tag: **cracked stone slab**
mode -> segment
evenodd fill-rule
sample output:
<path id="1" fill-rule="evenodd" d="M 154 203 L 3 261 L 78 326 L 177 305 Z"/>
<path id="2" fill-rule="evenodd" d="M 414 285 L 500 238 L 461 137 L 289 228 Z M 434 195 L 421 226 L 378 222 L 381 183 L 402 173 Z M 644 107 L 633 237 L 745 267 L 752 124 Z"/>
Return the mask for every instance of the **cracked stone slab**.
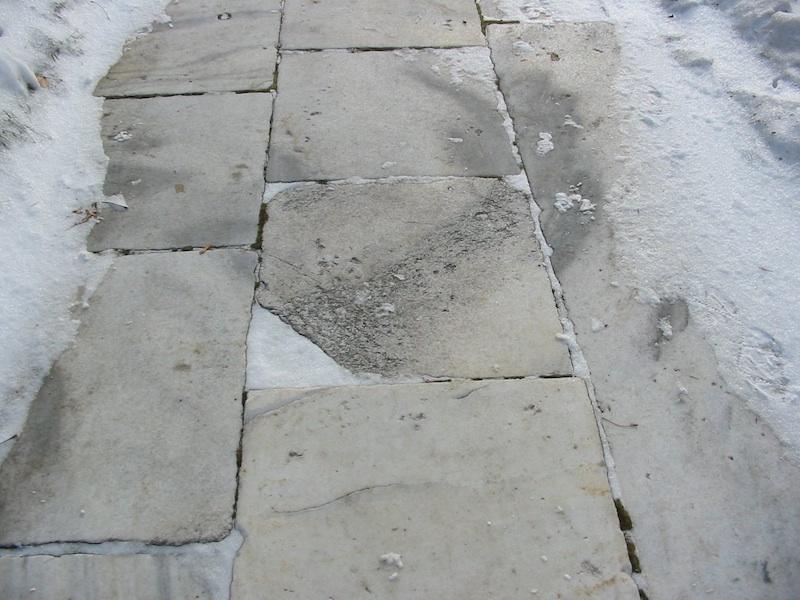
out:
<path id="1" fill-rule="evenodd" d="M 487 48 L 472 48 L 354 52 L 335 50 L 307 53 L 286 53 L 282 56 L 267 172 L 268 181 L 330 180 L 353 177 L 378 178 L 396 175 L 417 175 L 500 176 L 518 172 L 500 113 L 494 72 Z"/>
<path id="2" fill-rule="evenodd" d="M 307 391 L 283 390 L 251 393 L 246 404 L 254 416 L 245 427 L 238 519 L 246 538 L 234 564 L 233 598 L 443 598 L 529 598 L 534 588 L 542 598 L 638 599 L 608 486 L 594 416 L 582 381 L 564 378 L 328 388 Z"/>
<path id="3" fill-rule="evenodd" d="M 280 21 L 280 2 L 276 0 L 182 0 L 170 4 L 166 11 L 171 21 L 163 23 L 154 23 L 150 32 L 129 42 L 121 58 L 98 85 L 94 93 L 103 96 L 121 96 L 267 90 L 273 86 Z"/>
<path id="4" fill-rule="evenodd" d="M 552 260 L 557 272 L 574 260 L 582 260 L 584 248 L 593 251 L 595 246 L 587 240 L 591 229 L 604 221 L 606 212 L 602 210 L 613 175 L 613 165 L 619 149 L 617 122 L 609 115 L 616 98 L 615 81 L 620 59 L 613 24 L 601 22 L 572 23 L 562 22 L 553 24 L 493 25 L 488 27 L 488 37 L 499 78 L 517 134 L 517 143 L 537 201 L 542 209 L 541 222 L 548 243 L 556 250 Z"/>
<path id="5" fill-rule="evenodd" d="M 474 0 L 443 0 L 433 3 L 423 0 L 412 0 L 400 3 L 390 1 L 360 0 L 353 1 L 337 0 L 286 0 L 281 34 L 282 46 L 287 49 L 436 47 L 486 45 Z"/>
<path id="6" fill-rule="evenodd" d="M 413 375 L 485 377 L 571 374 L 567 348 L 555 338 L 562 330 L 530 216 L 529 197 L 499 179 L 448 178 L 421 182 L 397 181 L 367 183 L 302 184 L 280 192 L 268 203 L 268 219 L 264 228 L 258 302 L 319 346 L 338 363 L 353 372 L 392 376 Z"/>
<path id="7" fill-rule="evenodd" d="M 158 253 L 117 257 L 83 315 L 76 341 L 56 362 L 33 403 L 23 430 L 0 470 L 0 545 L 26 545 L 62 541 L 135 540 L 174 544 L 223 538 L 230 530 L 236 483 L 236 463 L 245 368 L 245 342 L 252 298 L 256 253 L 231 250 L 204 253 Z"/>
<path id="8" fill-rule="evenodd" d="M 126 211 L 102 210 L 103 220 L 92 229 L 88 243 L 90 251 L 110 249 L 156 249 L 251 244 L 256 241 L 272 101 L 269 94 L 225 94 L 216 95 L 107 100 L 104 104 L 102 131 L 105 151 L 110 160 L 104 190 L 107 195 L 122 194 L 129 207 Z"/>

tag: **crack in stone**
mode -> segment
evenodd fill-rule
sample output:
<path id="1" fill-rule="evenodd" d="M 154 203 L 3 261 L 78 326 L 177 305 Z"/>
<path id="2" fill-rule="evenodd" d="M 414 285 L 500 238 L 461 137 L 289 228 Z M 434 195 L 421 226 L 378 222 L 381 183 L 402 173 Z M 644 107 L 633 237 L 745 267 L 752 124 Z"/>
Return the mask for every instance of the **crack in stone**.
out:
<path id="1" fill-rule="evenodd" d="M 365 487 L 354 490 L 341 495 L 331 500 L 319 504 L 291 510 L 279 510 L 273 509 L 274 514 L 292 514 L 303 513 L 324 508 L 330 505 L 341 501 L 353 496 L 372 491 L 376 489 L 382 489 L 408 485 L 401 483 L 391 483 L 387 484 L 379 484 Z"/>

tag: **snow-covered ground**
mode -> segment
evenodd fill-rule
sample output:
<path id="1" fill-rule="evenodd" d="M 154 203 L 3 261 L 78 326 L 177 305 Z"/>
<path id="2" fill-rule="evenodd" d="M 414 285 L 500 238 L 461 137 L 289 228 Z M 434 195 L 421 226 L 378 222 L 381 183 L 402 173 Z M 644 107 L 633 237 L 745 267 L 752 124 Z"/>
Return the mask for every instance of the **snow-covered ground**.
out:
<path id="1" fill-rule="evenodd" d="M 639 289 L 640 300 L 651 303 L 684 298 L 715 350 L 721 373 L 735 390 L 769 421 L 783 440 L 800 447 L 800 271 L 800 109 L 800 4 L 795 0 L 564 0 L 496 0 L 506 20 L 605 20 L 615 24 L 622 55 L 622 66 L 617 83 L 617 119 L 621 124 L 623 143 L 618 158 L 620 175 L 604 206 L 613 222 L 616 260 L 626 280 L 619 282 Z"/>
<path id="2" fill-rule="evenodd" d="M 85 239 L 91 224 L 82 220 L 93 203 L 103 201 L 102 187 L 107 163 L 100 137 L 101 99 L 91 96 L 97 82 L 118 58 L 126 39 L 161 16 L 167 0 L 4 0 L 0 5 L 0 214 L 0 424 L 0 443 L 16 434 L 23 423 L 29 403 L 54 359 L 67 347 L 77 327 L 76 317 L 84 300 L 107 267 L 108 260 L 85 252 Z"/>

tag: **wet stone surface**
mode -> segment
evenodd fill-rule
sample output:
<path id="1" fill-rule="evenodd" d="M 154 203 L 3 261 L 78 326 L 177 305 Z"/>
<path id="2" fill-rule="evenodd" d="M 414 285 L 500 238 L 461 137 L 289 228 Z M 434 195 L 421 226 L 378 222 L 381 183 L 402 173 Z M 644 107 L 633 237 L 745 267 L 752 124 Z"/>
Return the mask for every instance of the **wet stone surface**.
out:
<path id="1" fill-rule="evenodd" d="M 279 194 L 268 204 L 268 220 L 264 229 L 264 253 L 257 298 L 260 304 L 275 313 L 350 371 L 397 375 L 480 377 L 568 374 L 571 370 L 566 347 L 555 338 L 561 330 L 548 278 L 541 263 L 542 257 L 534 236 L 527 196 L 497 179 L 442 179 L 425 183 L 395 182 L 355 184 L 302 184 Z"/>

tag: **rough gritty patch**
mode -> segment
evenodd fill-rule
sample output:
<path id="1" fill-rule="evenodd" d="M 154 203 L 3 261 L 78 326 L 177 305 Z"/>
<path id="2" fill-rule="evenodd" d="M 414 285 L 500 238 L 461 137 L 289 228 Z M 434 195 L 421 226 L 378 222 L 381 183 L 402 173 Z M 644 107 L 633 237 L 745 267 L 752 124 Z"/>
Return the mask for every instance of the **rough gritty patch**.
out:
<path id="1" fill-rule="evenodd" d="M 270 203 L 270 218 L 264 230 L 265 250 L 258 301 L 315 342 L 335 360 L 352 371 L 392 375 L 417 373 L 448 374 L 461 368 L 459 360 L 480 370 L 487 375 L 505 367 L 517 373 L 564 368 L 558 357 L 554 362 L 518 361 L 508 355 L 540 335 L 550 341 L 558 328 L 551 292 L 541 269 L 541 254 L 535 241 L 526 196 L 497 180 L 444 180 L 433 183 L 392 183 L 303 187 L 285 192 Z M 562 350 L 553 340 L 553 350 L 560 358 Z M 521 312 L 501 315 L 502 307 Z M 538 293 L 535 304 L 526 294 Z"/>

